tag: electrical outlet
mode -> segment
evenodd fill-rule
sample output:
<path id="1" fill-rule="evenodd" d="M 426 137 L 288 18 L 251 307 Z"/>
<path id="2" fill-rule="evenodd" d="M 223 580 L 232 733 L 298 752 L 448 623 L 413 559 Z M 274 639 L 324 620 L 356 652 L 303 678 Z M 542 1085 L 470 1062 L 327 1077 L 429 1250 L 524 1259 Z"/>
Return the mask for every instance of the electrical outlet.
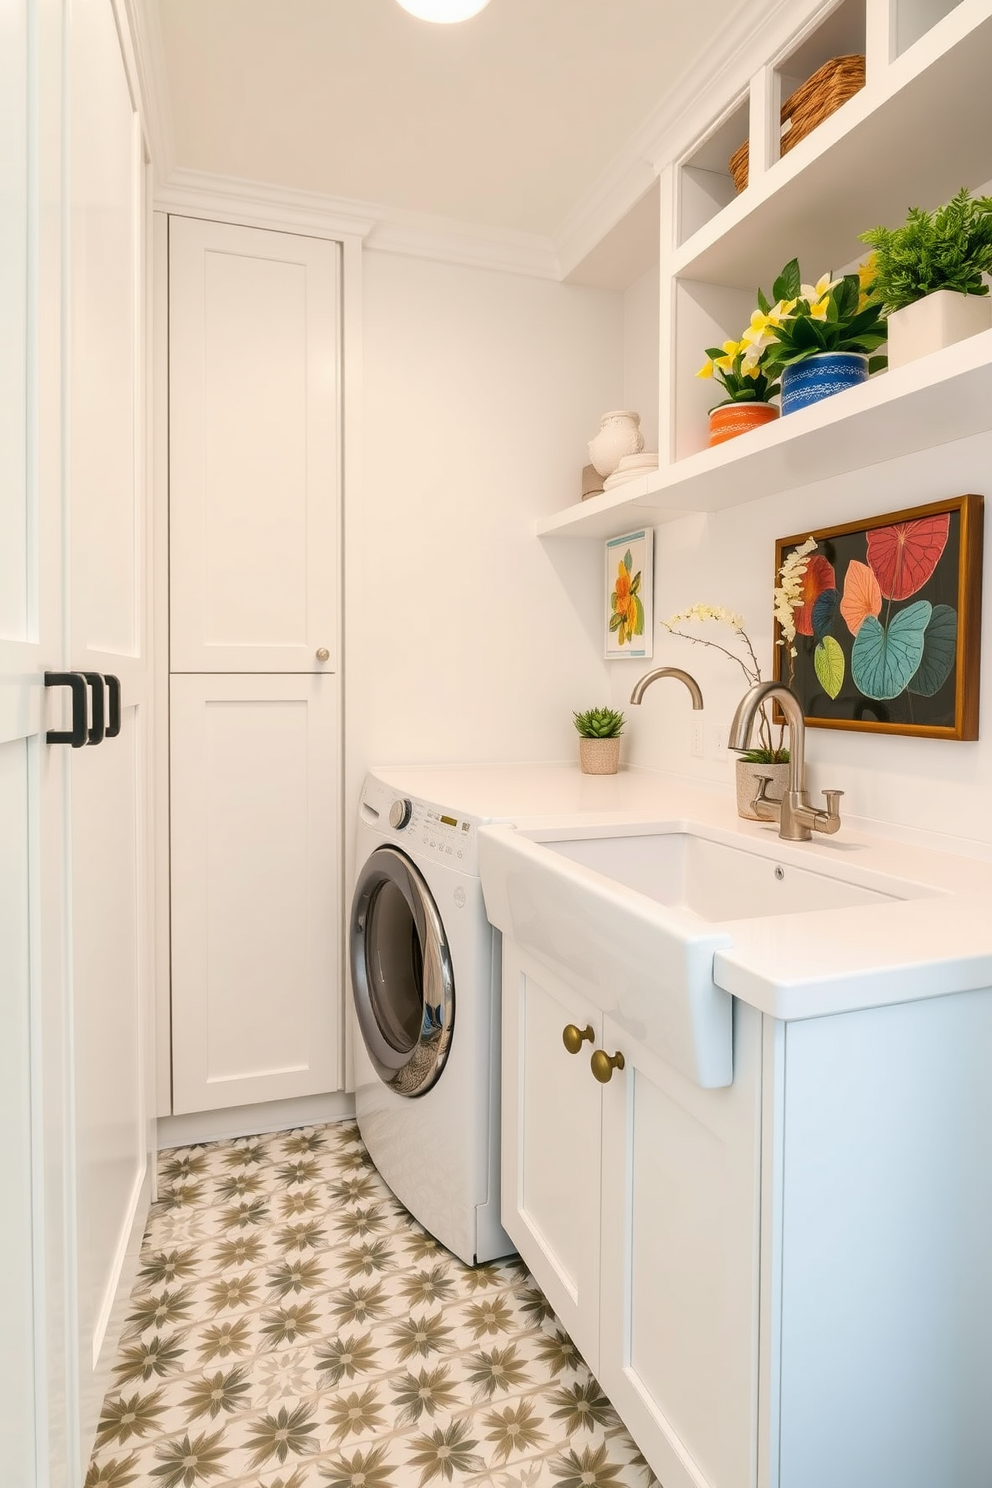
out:
<path id="1" fill-rule="evenodd" d="M 694 718 L 691 722 L 690 745 L 690 756 L 701 759 L 705 757 L 705 739 L 703 722 Z"/>
<path id="2" fill-rule="evenodd" d="M 712 729 L 712 757 L 719 761 L 726 761 L 729 757 L 728 743 L 729 737 L 729 725 L 714 725 Z"/>

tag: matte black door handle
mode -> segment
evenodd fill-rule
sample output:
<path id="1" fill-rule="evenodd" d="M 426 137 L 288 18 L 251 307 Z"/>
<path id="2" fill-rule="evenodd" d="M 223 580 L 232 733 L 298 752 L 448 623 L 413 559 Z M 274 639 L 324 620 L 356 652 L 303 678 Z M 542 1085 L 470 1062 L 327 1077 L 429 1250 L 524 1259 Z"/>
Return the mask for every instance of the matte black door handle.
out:
<path id="1" fill-rule="evenodd" d="M 46 733 L 46 742 L 50 744 L 68 744 L 75 748 L 83 747 L 87 742 L 87 728 L 88 718 L 86 681 L 81 673 L 73 672 L 45 672 L 45 688 L 67 686 L 71 689 L 72 699 L 72 715 L 71 728 L 67 730 L 49 729 Z"/>
<path id="2" fill-rule="evenodd" d="M 97 745 L 103 742 L 105 735 L 104 682 L 103 675 L 95 672 L 83 672 L 82 676 L 92 691 L 92 720 L 86 742 L 90 745 Z"/>
<path id="3" fill-rule="evenodd" d="M 108 692 L 109 712 L 109 719 L 106 726 L 105 737 L 110 738 L 115 737 L 121 733 L 121 685 L 119 680 L 114 674 L 104 674 Z"/>

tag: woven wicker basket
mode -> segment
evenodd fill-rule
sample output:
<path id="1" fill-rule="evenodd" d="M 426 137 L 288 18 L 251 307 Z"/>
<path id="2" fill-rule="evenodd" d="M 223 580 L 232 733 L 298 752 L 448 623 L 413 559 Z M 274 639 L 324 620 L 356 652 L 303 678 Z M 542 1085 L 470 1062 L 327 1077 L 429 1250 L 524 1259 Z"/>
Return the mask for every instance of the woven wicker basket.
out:
<path id="1" fill-rule="evenodd" d="M 780 145 L 780 156 L 785 154 L 865 85 L 865 57 L 859 54 L 851 54 L 831 59 L 822 66 L 787 98 L 781 107 L 781 122 L 783 129 Z M 738 192 L 743 191 L 748 182 L 749 147 L 746 141 L 729 159 L 729 170 Z"/>

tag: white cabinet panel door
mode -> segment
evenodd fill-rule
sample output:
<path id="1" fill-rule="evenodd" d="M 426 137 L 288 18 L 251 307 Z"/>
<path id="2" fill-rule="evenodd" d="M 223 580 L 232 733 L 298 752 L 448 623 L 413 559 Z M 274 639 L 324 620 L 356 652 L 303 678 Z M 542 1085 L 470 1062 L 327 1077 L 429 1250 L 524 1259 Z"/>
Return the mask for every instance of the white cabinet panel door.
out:
<path id="1" fill-rule="evenodd" d="M 624 1052 L 626 1064 L 603 1089 L 603 1210 L 600 1381 L 666 1488 L 730 1484 L 743 1488 L 755 1484 L 757 1467 L 760 1014 L 739 1003 L 735 1009 L 734 1083 L 724 1088 L 706 1091 L 630 1040 L 607 1018 L 604 1024 L 606 1048 Z"/>
<path id="2" fill-rule="evenodd" d="M 338 245 L 311 238 L 175 217 L 170 219 L 170 332 L 171 672 L 274 672 L 336 671 L 338 663 L 339 321 L 340 278 Z"/>
<path id="3" fill-rule="evenodd" d="M 339 685 L 336 678 L 308 676 L 188 675 L 171 678 L 173 1108 L 182 1114 L 339 1089 L 340 1022 L 338 788 Z"/>
<path id="4" fill-rule="evenodd" d="M 590 1052 L 599 1046 L 600 1013 L 574 990 L 520 953 L 512 942 L 503 940 L 503 973 L 502 1222 L 591 1369 L 597 1369 L 598 1337 L 601 1090 L 590 1070 Z M 563 1029 L 570 1024 L 593 1029 L 595 1042 L 583 1041 L 579 1053 L 571 1055 L 563 1044 Z"/>
<path id="5" fill-rule="evenodd" d="M 143 148 L 113 8 L 108 0 L 73 0 L 70 16 L 69 301 L 68 533 L 71 559 L 69 657 L 72 668 L 120 678 L 123 702 L 120 735 L 71 753 L 71 872 L 70 937 L 78 1320 L 81 1437 L 86 1454 L 116 1345 L 113 1309 L 128 1256 L 143 1228 L 147 1183 L 148 1126 L 142 1048 L 150 987 L 145 826 L 148 672 L 144 631 L 146 514 L 142 447 L 144 251 L 143 246 Z"/>

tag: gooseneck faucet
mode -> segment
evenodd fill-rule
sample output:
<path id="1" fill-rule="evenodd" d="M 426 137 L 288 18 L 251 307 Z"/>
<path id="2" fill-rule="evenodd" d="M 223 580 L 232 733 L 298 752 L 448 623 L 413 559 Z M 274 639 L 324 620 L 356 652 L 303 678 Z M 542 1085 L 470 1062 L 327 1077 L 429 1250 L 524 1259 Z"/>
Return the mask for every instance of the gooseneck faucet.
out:
<path id="1" fill-rule="evenodd" d="M 683 683 L 689 691 L 692 699 L 692 706 L 695 711 L 703 708 L 703 698 L 699 687 L 694 678 L 683 670 L 672 667 L 659 667 L 644 675 L 635 685 L 630 697 L 630 704 L 639 705 L 647 688 L 654 682 L 663 677 L 671 677 Z"/>
<path id="2" fill-rule="evenodd" d="M 805 779 L 805 726 L 800 700 L 790 687 L 773 681 L 755 683 L 741 698 L 730 726 L 728 749 L 742 753 L 747 752 L 754 718 L 763 703 L 773 697 L 779 702 L 787 722 L 789 742 L 789 785 L 780 801 L 767 797 L 766 792 L 772 776 L 759 777 L 757 794 L 751 805 L 760 820 L 779 822 L 779 837 L 792 841 L 809 841 L 814 831 L 827 834 L 836 833 L 841 823 L 837 802 L 844 791 L 825 789 L 826 811 L 811 806 Z"/>

